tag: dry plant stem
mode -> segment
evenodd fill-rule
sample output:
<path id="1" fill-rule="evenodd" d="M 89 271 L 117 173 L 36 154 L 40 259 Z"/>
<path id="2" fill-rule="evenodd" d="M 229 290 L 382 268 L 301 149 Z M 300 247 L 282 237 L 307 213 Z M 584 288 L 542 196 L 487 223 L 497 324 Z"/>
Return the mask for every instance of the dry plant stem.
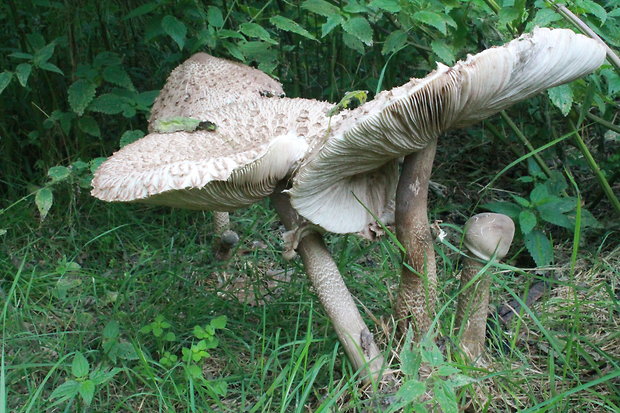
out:
<path id="1" fill-rule="evenodd" d="M 403 266 L 395 310 L 395 314 L 400 332 L 404 334 L 410 325 L 413 329 L 416 339 L 420 339 L 429 329 L 433 317 L 436 298 L 436 271 L 435 256 L 427 211 L 428 188 L 437 142 L 436 138 L 425 149 L 407 156 L 405 158 L 397 189 L 395 216 L 397 238 L 406 250 L 405 263 L 415 271 L 410 270 L 407 266 Z"/>
<path id="2" fill-rule="evenodd" d="M 461 329 L 461 336 L 460 341 L 463 349 L 469 357 L 473 360 L 477 359 L 484 349 L 484 338 L 486 334 L 486 327 L 489 299 L 489 295 L 491 278 L 489 274 L 484 273 L 465 290 L 461 294 L 470 299 L 458 299 L 455 325 Z M 467 257 L 464 261 L 464 265 L 461 276 L 461 290 L 475 278 L 484 265 L 474 259 Z"/>
<path id="3" fill-rule="evenodd" d="M 383 357 L 374 341 L 373 337 L 361 316 L 348 289 L 345 284 L 334 260 L 326 247 L 320 234 L 315 231 L 301 238 L 297 250 L 303 261 L 305 270 L 324 308 L 333 324 L 339 339 L 349 359 L 357 370 L 364 369 L 366 373 L 364 380 L 368 382 L 370 378 L 377 379 L 381 371 L 383 361 Z M 272 203 L 285 227 L 289 230 L 296 228 L 300 222 L 300 218 L 291 206 L 287 194 L 277 193 L 271 196 Z"/>

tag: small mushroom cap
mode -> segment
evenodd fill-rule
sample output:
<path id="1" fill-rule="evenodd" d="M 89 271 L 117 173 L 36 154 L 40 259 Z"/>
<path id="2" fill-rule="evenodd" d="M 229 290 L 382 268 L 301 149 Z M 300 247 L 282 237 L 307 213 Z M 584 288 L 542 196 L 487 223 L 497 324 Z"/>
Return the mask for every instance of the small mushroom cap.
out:
<path id="1" fill-rule="evenodd" d="M 515 228 L 514 222 L 506 215 L 494 213 L 481 213 L 470 218 L 465 225 L 465 232 L 464 243 L 468 250 L 477 257 L 483 260 L 490 260 L 494 255 L 497 260 L 501 260 L 507 254 L 514 236 Z"/>
<path id="2" fill-rule="evenodd" d="M 331 104 L 311 100 L 282 98 L 251 101 L 224 106 L 214 111 L 220 122 L 215 131 L 203 131 L 164 133 L 152 133 L 137 141 L 122 148 L 100 166 L 94 174 L 92 195 L 106 201 L 141 202 L 190 209 L 229 211 L 249 205 L 271 194 L 279 181 L 290 175 L 305 156 L 312 143 L 325 135 L 327 125 L 325 114 Z"/>
<path id="3" fill-rule="evenodd" d="M 472 124 L 545 89 L 565 83 L 590 73 L 602 64 L 605 58 L 605 49 L 599 42 L 565 29 L 541 29 L 498 47 L 491 48 L 449 67 L 439 64 L 436 70 L 423 79 L 414 79 L 402 86 L 378 94 L 375 99 L 346 114 L 339 122 L 332 121 L 332 133 L 315 155 L 299 170 L 291 190 L 291 204 L 302 216 L 329 231 L 340 233 L 365 232 L 369 224 L 385 212 L 387 203 L 393 198 L 398 180 L 397 159 L 422 149 L 444 132 Z"/>
<path id="4" fill-rule="evenodd" d="M 277 98 L 284 95 L 282 85 L 277 81 L 261 71 L 239 63 L 211 56 L 205 53 L 197 53 L 173 70 L 155 101 L 151 110 L 151 115 L 149 121 L 149 131 L 153 132 L 153 125 L 155 121 L 175 117 L 191 117 L 211 121 L 217 124 L 217 120 L 214 116 L 213 110 L 227 105 L 257 99 Z"/>

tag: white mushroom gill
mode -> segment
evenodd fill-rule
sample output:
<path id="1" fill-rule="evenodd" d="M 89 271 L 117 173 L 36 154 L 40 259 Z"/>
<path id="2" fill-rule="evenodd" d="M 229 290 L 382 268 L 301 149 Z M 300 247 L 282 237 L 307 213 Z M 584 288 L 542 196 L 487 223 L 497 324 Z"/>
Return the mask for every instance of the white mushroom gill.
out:
<path id="1" fill-rule="evenodd" d="M 389 201 L 396 188 L 397 176 L 381 178 L 387 187 L 377 186 L 377 174 L 388 171 L 397 175 L 396 169 L 383 166 L 395 159 L 420 150 L 448 130 L 469 125 L 548 88 L 570 81 L 594 71 L 605 60 L 605 50 L 598 42 L 565 29 L 536 29 L 533 33 L 525 35 L 506 44 L 469 57 L 450 68 L 440 64 L 436 70 L 424 79 L 413 79 L 403 86 L 381 93 L 372 101 L 352 111 L 339 122 L 333 125 L 332 134 L 315 156 L 307 162 L 295 178 L 291 192 L 292 204 L 304 217 L 330 231 L 339 233 L 362 232 L 385 210 L 385 204 L 375 200 Z M 341 209 L 334 209 L 333 205 L 343 205 Z"/>

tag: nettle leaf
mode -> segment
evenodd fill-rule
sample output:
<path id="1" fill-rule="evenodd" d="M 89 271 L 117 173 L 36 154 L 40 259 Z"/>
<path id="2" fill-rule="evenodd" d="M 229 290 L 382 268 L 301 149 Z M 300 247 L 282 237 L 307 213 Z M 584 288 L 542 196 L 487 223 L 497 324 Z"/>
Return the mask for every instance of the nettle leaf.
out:
<path id="1" fill-rule="evenodd" d="M 84 79 L 78 79 L 69 87 L 68 94 L 68 101 L 71 108 L 74 112 L 80 116 L 84 113 L 85 110 L 94 98 L 97 86 L 93 83 Z"/>
<path id="2" fill-rule="evenodd" d="M 127 145 L 136 141 L 141 138 L 145 135 L 143 131 L 139 130 L 128 130 L 124 132 L 120 138 L 120 141 L 119 145 L 121 148 Z"/>
<path id="3" fill-rule="evenodd" d="M 535 214 L 528 210 L 522 210 L 519 215 L 518 219 L 522 234 L 527 234 L 531 232 L 531 230 L 535 227 L 537 223 L 537 219 Z"/>
<path id="4" fill-rule="evenodd" d="M 456 398 L 456 393 L 445 381 L 441 380 L 436 380 L 433 387 L 435 397 L 441 407 L 441 411 L 445 413 L 458 413 L 458 406 Z"/>
<path id="5" fill-rule="evenodd" d="M 374 8 L 383 10 L 392 13 L 397 13 L 401 11 L 400 1 L 396 0 L 372 0 L 368 6 Z"/>
<path id="6" fill-rule="evenodd" d="M 309 39 L 313 40 L 317 40 L 315 36 L 314 36 L 304 28 L 294 21 L 285 17 L 281 16 L 272 16 L 269 20 L 274 26 L 281 30 L 282 30 L 298 34 Z"/>
<path id="7" fill-rule="evenodd" d="M 8 71 L 3 71 L 5 72 L 0 73 L 0 94 L 2 93 L 9 84 L 12 79 L 13 75 L 13 73 Z"/>
<path id="8" fill-rule="evenodd" d="M 92 101 L 88 107 L 88 110 L 95 112 L 106 113 L 104 114 L 112 115 L 121 113 L 124 109 L 124 100 L 120 96 L 111 93 L 107 93 L 99 96 Z"/>
<path id="9" fill-rule="evenodd" d="M 504 25 L 509 24 L 513 22 L 520 23 L 520 19 L 521 13 L 517 8 L 513 7 L 502 7 L 499 12 L 499 24 Z"/>
<path id="10" fill-rule="evenodd" d="M 86 380 L 82 382 L 81 382 L 78 389 L 79 393 L 83 400 L 86 405 L 90 405 L 94 396 L 95 386 L 94 382 L 91 380 Z"/>
<path id="11" fill-rule="evenodd" d="M 395 395 L 399 402 L 399 406 L 403 406 L 411 403 L 415 401 L 424 394 L 426 390 L 426 386 L 424 382 L 419 381 L 415 380 L 409 380 L 403 383 Z"/>
<path id="12" fill-rule="evenodd" d="M 257 38 L 271 44 L 279 44 L 276 40 L 272 39 L 268 31 L 261 26 L 255 23 L 249 23 L 245 22 L 247 23 L 242 23 L 239 27 L 239 29 L 245 36 Z"/>
<path id="13" fill-rule="evenodd" d="M 78 394 L 79 390 L 79 383 L 73 380 L 69 380 L 59 386 L 54 390 L 50 396 L 50 399 L 59 399 L 58 402 L 64 401 L 74 397 Z"/>
<path id="14" fill-rule="evenodd" d="M 348 33 L 355 37 L 368 46 L 372 46 L 373 42 L 373 33 L 372 28 L 370 24 L 366 18 L 360 16 L 354 17 L 346 21 L 342 25 L 343 29 Z"/>
<path id="15" fill-rule="evenodd" d="M 364 45 L 361 40 L 360 40 L 356 37 L 350 34 L 345 32 L 342 37 L 344 44 L 349 48 L 359 53 L 360 54 L 364 54 L 365 52 Z"/>
<path id="16" fill-rule="evenodd" d="M 537 210 L 542 220 L 551 224 L 555 225 L 571 230 L 574 228 L 574 224 L 567 216 L 563 214 L 562 210 L 556 207 L 556 203 L 552 202 L 553 203 L 548 203 L 537 208 Z M 573 209 L 575 205 L 573 202 L 571 209 Z"/>
<path id="17" fill-rule="evenodd" d="M 213 6 L 209 6 L 207 12 L 207 20 L 209 24 L 210 25 L 216 28 L 220 28 L 224 26 L 224 20 L 223 15 L 221 11 L 218 7 Z"/>
<path id="18" fill-rule="evenodd" d="M 510 202 L 502 201 L 493 202 L 482 204 L 481 207 L 490 211 L 503 214 L 508 216 L 516 220 L 522 210 L 520 206 Z"/>
<path id="19" fill-rule="evenodd" d="M 336 15 L 340 15 L 340 9 L 334 5 L 327 2 L 323 0 L 307 0 L 302 3 L 301 7 L 312 12 L 329 18 L 331 16 Z"/>
<path id="20" fill-rule="evenodd" d="M 552 200 L 554 198 L 549 194 L 547 186 L 544 184 L 537 184 L 531 192 L 530 195 L 530 199 L 533 205 L 538 205 L 543 204 Z"/>
<path id="21" fill-rule="evenodd" d="M 440 31 L 443 35 L 447 34 L 446 19 L 440 14 L 429 11 L 419 11 L 414 13 L 412 17 L 415 20 L 419 22 L 433 27 Z"/>
<path id="22" fill-rule="evenodd" d="M 180 50 L 183 50 L 185 42 L 187 32 L 187 28 L 184 23 L 180 21 L 175 17 L 171 15 L 165 15 L 161 21 L 161 27 L 167 35 L 171 37 L 175 41 L 178 46 Z"/>
<path id="23" fill-rule="evenodd" d="M 64 76 L 64 72 L 54 64 L 48 62 L 44 62 L 40 64 L 39 63 L 38 67 L 43 70 L 56 73 Z"/>
<path id="24" fill-rule="evenodd" d="M 51 43 L 36 51 L 33 57 L 33 63 L 35 66 L 39 66 L 43 63 L 47 62 L 52 56 L 54 52 L 55 47 L 55 43 Z"/>
<path id="25" fill-rule="evenodd" d="M 131 90 L 136 90 L 132 82 L 130 77 L 123 67 L 119 65 L 115 65 L 106 67 L 103 72 L 103 78 L 108 82 L 121 87 Z"/>
<path id="26" fill-rule="evenodd" d="M 524 236 L 525 246 L 538 267 L 542 267 L 547 266 L 553 262 L 554 258 L 554 253 L 552 244 L 545 234 L 539 230 L 534 230 Z"/>
<path id="27" fill-rule="evenodd" d="M 456 59 L 454 52 L 451 46 L 450 46 L 443 40 L 436 39 L 431 42 L 431 47 L 434 53 L 441 59 L 443 63 L 445 63 L 449 65 L 453 65 Z"/>
<path id="28" fill-rule="evenodd" d="M 565 116 L 567 116 L 572 106 L 573 100 L 573 92 L 571 87 L 569 83 L 549 89 L 547 92 L 550 99 L 555 106 L 560 109 L 561 113 Z"/>
<path id="29" fill-rule="evenodd" d="M 74 377 L 78 378 L 87 376 L 90 368 L 89 364 L 87 360 L 81 352 L 77 352 L 73 360 L 72 365 L 72 373 Z"/>
<path id="30" fill-rule="evenodd" d="M 72 171 L 68 168 L 64 166 L 55 166 L 50 168 L 49 169 L 47 175 L 51 178 L 53 182 L 58 182 L 62 181 L 66 179 L 70 176 L 71 172 Z"/>
<path id="31" fill-rule="evenodd" d="M 28 79 L 32 71 L 32 65 L 27 63 L 21 63 L 16 67 L 15 72 L 17 78 L 22 87 L 26 87 Z"/>
<path id="32" fill-rule="evenodd" d="M 85 133 L 89 135 L 97 137 L 101 137 L 101 132 L 99 126 L 97 122 L 93 117 L 89 116 L 82 116 L 78 121 L 78 128 Z"/>
<path id="33" fill-rule="evenodd" d="M 45 219 L 50 209 L 53 204 L 53 194 L 50 188 L 45 187 L 40 189 L 36 192 L 35 199 L 35 203 L 38 209 L 41 222 Z"/>
<path id="34" fill-rule="evenodd" d="M 342 16 L 338 14 L 328 17 L 328 18 L 325 23 L 321 26 L 321 37 L 325 37 L 326 36 L 336 27 L 344 22 L 344 20 Z"/>
<path id="35" fill-rule="evenodd" d="M 408 37 L 406 32 L 402 30 L 396 30 L 389 34 L 384 43 L 381 52 L 383 55 L 387 55 L 397 51 L 401 49 L 406 46 Z"/>
<path id="36" fill-rule="evenodd" d="M 610 68 L 602 69 L 600 73 L 605 79 L 607 84 L 608 94 L 610 95 L 614 95 L 620 91 L 620 76 L 617 71 Z M 0 89 L 1 91 L 1 86 Z"/>
<path id="37" fill-rule="evenodd" d="M 576 0 L 575 5 L 582 8 L 587 13 L 596 16 L 601 22 L 601 24 L 604 24 L 608 16 L 606 11 L 604 7 L 594 1 L 590 0 Z"/>

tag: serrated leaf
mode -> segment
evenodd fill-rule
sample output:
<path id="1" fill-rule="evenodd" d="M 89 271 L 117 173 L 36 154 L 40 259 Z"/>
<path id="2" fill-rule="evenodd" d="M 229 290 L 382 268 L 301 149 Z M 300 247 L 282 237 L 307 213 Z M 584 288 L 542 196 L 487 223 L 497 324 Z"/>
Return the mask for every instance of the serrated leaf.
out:
<path id="1" fill-rule="evenodd" d="M 399 0 L 372 0 L 368 6 L 374 8 L 383 10 L 392 13 L 396 13 L 400 12 L 401 8 Z"/>
<path id="2" fill-rule="evenodd" d="M 57 401 L 61 402 L 69 399 L 76 396 L 79 391 L 79 383 L 73 380 L 69 380 L 59 386 L 54 390 L 50 396 L 50 399 L 60 399 Z"/>
<path id="3" fill-rule="evenodd" d="M 109 322 L 108 322 L 104 328 L 102 333 L 103 337 L 109 339 L 118 337 L 120 333 L 120 329 L 119 324 L 117 321 L 113 320 Z"/>
<path id="4" fill-rule="evenodd" d="M 442 352 L 431 338 L 425 337 L 421 343 L 420 352 L 423 361 L 429 363 L 432 367 L 436 367 L 442 365 L 444 361 Z"/>
<path id="5" fill-rule="evenodd" d="M 187 365 L 186 370 L 187 374 L 192 378 L 197 379 L 202 377 L 202 371 L 199 366 L 195 365 L 196 364 L 192 364 L 188 366 Z"/>
<path id="6" fill-rule="evenodd" d="M 461 372 L 460 371 L 459 369 L 451 365 L 447 364 L 444 364 L 439 366 L 437 370 L 437 374 L 440 376 L 450 376 Z"/>
<path id="7" fill-rule="evenodd" d="M 89 116 L 84 116 L 78 120 L 78 125 L 79 129 L 89 135 L 97 137 L 101 137 L 101 132 L 99 126 L 97 122 L 93 117 Z"/>
<path id="8" fill-rule="evenodd" d="M 553 248 L 551 242 L 544 233 L 538 230 L 533 230 L 524 237 L 526 247 L 538 267 L 543 267 L 552 263 L 554 256 Z"/>
<path id="9" fill-rule="evenodd" d="M 136 141 L 141 138 L 145 135 L 143 131 L 139 130 L 128 130 L 123 133 L 120 139 L 119 146 L 121 148 Z"/>
<path id="10" fill-rule="evenodd" d="M 431 42 L 431 48 L 436 55 L 441 59 L 443 63 L 450 65 L 454 64 L 456 58 L 453 50 L 444 40 L 436 39 Z"/>
<path id="11" fill-rule="evenodd" d="M 396 398 L 399 399 L 399 405 L 401 406 L 409 404 L 415 401 L 424 394 L 426 390 L 426 386 L 424 382 L 419 381 L 415 380 L 409 380 L 402 384 L 400 388 L 396 394 Z"/>
<path id="12" fill-rule="evenodd" d="M 363 42 L 354 36 L 348 33 L 344 32 L 342 35 L 343 43 L 344 41 L 345 46 L 363 55 L 365 52 L 364 46 Z"/>
<path id="13" fill-rule="evenodd" d="M 12 78 L 13 74 L 13 73 L 7 71 L 3 71 L 5 72 L 0 73 L 0 94 L 2 93 L 9 84 Z"/>
<path id="14" fill-rule="evenodd" d="M 522 197 L 512 194 L 511 195 L 511 196 L 517 203 L 519 205 L 522 207 L 523 207 L 527 208 L 531 206 L 530 202 L 526 199 Z"/>
<path id="15" fill-rule="evenodd" d="M 72 373 L 74 377 L 78 378 L 87 376 L 90 368 L 89 364 L 87 360 L 81 352 L 77 352 L 74 357 L 72 364 Z"/>
<path id="16" fill-rule="evenodd" d="M 38 67 L 46 71 L 57 73 L 64 76 L 64 72 L 54 64 L 48 62 L 44 62 L 40 64 L 39 63 Z"/>
<path id="17" fill-rule="evenodd" d="M 281 16 L 272 16 L 269 21 L 276 27 L 281 30 L 282 30 L 298 34 L 309 39 L 313 40 L 317 40 L 315 36 L 314 36 L 304 28 L 294 21 L 285 17 Z"/>
<path id="18" fill-rule="evenodd" d="M 576 5 L 583 8 L 586 13 L 596 16 L 601 22 L 601 24 L 605 24 L 607 17 L 607 13 L 604 7 L 594 1 L 590 0 L 577 0 Z"/>
<path id="19" fill-rule="evenodd" d="M 522 207 L 513 203 L 504 201 L 496 201 L 488 203 L 482 204 L 481 207 L 490 211 L 506 215 L 515 220 L 519 217 L 518 216 L 522 210 Z"/>
<path id="20" fill-rule="evenodd" d="M 607 85 L 607 93 L 610 95 L 614 95 L 620 91 L 620 76 L 617 71 L 607 68 L 605 69 L 601 70 L 600 74 L 605 78 Z M 1 91 L 1 86 L 0 89 Z"/>
<path id="21" fill-rule="evenodd" d="M 245 22 L 247 23 L 242 23 L 239 27 L 240 32 L 249 37 L 257 38 L 271 44 L 278 44 L 278 42 L 272 39 L 268 31 L 261 26 L 255 23 Z"/>
<path id="22" fill-rule="evenodd" d="M 221 11 L 218 7 L 214 6 L 209 6 L 207 10 L 207 22 L 212 26 L 216 28 L 220 28 L 224 26 L 224 20 L 223 15 Z"/>
<path id="23" fill-rule="evenodd" d="M 368 46 L 372 46 L 373 42 L 373 31 L 371 26 L 367 19 L 361 16 L 357 16 L 349 19 L 342 24 L 343 29 L 348 33 L 355 37 Z"/>
<path id="24" fill-rule="evenodd" d="M 413 14 L 412 18 L 417 21 L 435 28 L 443 34 L 447 34 L 446 19 L 442 15 L 429 11 L 419 11 Z"/>
<path id="25" fill-rule="evenodd" d="M 501 25 L 505 25 L 513 23 L 520 23 L 521 11 L 515 7 L 502 7 L 499 12 L 498 17 L 499 17 L 498 22 Z"/>
<path id="26" fill-rule="evenodd" d="M 339 15 L 341 13 L 339 8 L 323 0 L 307 0 L 302 3 L 301 7 L 312 12 L 323 16 L 328 17 L 335 15 Z"/>
<path id="27" fill-rule="evenodd" d="M 556 208 L 553 203 L 549 203 L 536 208 L 542 220 L 551 224 L 555 225 L 571 230 L 574 228 L 574 223 L 567 216 L 562 213 L 560 209 Z M 574 203 L 573 206 L 574 209 Z"/>
<path id="28" fill-rule="evenodd" d="M 433 390 L 435 398 L 439 403 L 441 407 L 441 411 L 444 413 L 458 413 L 458 406 L 455 393 L 453 389 L 449 386 L 442 380 L 438 380 L 434 382 Z"/>
<path id="29" fill-rule="evenodd" d="M 553 104 L 558 107 L 564 116 L 567 116 L 572 106 L 573 100 L 573 92 L 571 87 L 569 84 L 565 84 L 550 89 L 549 88 L 547 92 L 550 99 Z"/>
<path id="30" fill-rule="evenodd" d="M 86 380 L 82 382 L 81 382 L 79 386 L 79 393 L 83 400 L 86 405 L 90 405 L 94 396 L 95 386 L 94 382 L 91 380 Z"/>
<path id="31" fill-rule="evenodd" d="M 161 25 L 163 31 L 173 39 L 178 46 L 180 50 L 183 50 L 185 42 L 187 32 L 187 28 L 184 23 L 180 21 L 175 17 L 171 15 L 167 15 L 162 18 Z"/>
<path id="32" fill-rule="evenodd" d="M 215 329 L 224 329 L 226 326 L 227 322 L 227 318 L 224 314 L 215 318 L 210 321 L 210 326 L 214 328 Z"/>
<path id="33" fill-rule="evenodd" d="M 55 43 L 51 43 L 36 51 L 33 57 L 33 63 L 35 66 L 39 66 L 43 63 L 47 62 L 52 56 L 54 52 L 55 47 Z"/>
<path id="34" fill-rule="evenodd" d="M 95 95 L 96 89 L 96 85 L 88 80 L 82 79 L 78 79 L 69 87 L 68 94 L 68 101 L 71 108 L 74 112 L 80 116 L 84 113 L 84 111 L 92 101 Z"/>
<path id="35" fill-rule="evenodd" d="M 407 33 L 402 30 L 395 30 L 387 36 L 383 45 L 381 52 L 383 55 L 387 55 L 397 51 L 401 49 L 406 46 L 407 42 Z"/>
<path id="36" fill-rule="evenodd" d="M 43 221 L 46 217 L 50 209 L 53 204 L 53 194 L 50 188 L 45 187 L 40 189 L 36 192 L 35 199 L 35 203 L 37 207 L 39 212 L 40 220 Z"/>
<path id="37" fill-rule="evenodd" d="M 524 235 L 530 233 L 537 223 L 537 219 L 535 214 L 528 210 L 522 210 L 519 215 L 518 219 L 521 231 Z"/>
<path id="38" fill-rule="evenodd" d="M 336 27 L 341 24 L 344 20 L 341 15 L 337 14 L 327 18 L 326 22 L 321 26 L 321 37 L 325 37 L 326 36 Z"/>
<path id="39" fill-rule="evenodd" d="M 95 112 L 99 112 L 104 113 L 110 115 L 117 114 L 121 113 L 124 109 L 124 100 L 119 96 L 115 94 L 110 93 L 106 93 L 99 96 L 92 101 L 88 107 L 88 110 Z"/>
<path id="40" fill-rule="evenodd" d="M 104 80 L 112 84 L 131 90 L 136 90 L 132 82 L 130 77 L 122 66 L 117 65 L 106 67 L 103 71 L 103 76 Z"/>
<path id="41" fill-rule="evenodd" d="M 53 182 L 58 182 L 62 181 L 66 179 L 70 176 L 71 172 L 72 171 L 68 168 L 64 166 L 55 166 L 48 169 L 47 176 L 51 178 Z"/>
<path id="42" fill-rule="evenodd" d="M 553 199 L 550 195 L 547 186 L 544 184 L 537 184 L 531 192 L 530 195 L 530 199 L 533 206 L 543 204 L 552 200 Z"/>
<path id="43" fill-rule="evenodd" d="M 22 87 L 26 87 L 28 79 L 32 71 L 32 65 L 31 65 L 27 63 L 21 63 L 16 67 L 15 72 L 17 78 Z"/>

